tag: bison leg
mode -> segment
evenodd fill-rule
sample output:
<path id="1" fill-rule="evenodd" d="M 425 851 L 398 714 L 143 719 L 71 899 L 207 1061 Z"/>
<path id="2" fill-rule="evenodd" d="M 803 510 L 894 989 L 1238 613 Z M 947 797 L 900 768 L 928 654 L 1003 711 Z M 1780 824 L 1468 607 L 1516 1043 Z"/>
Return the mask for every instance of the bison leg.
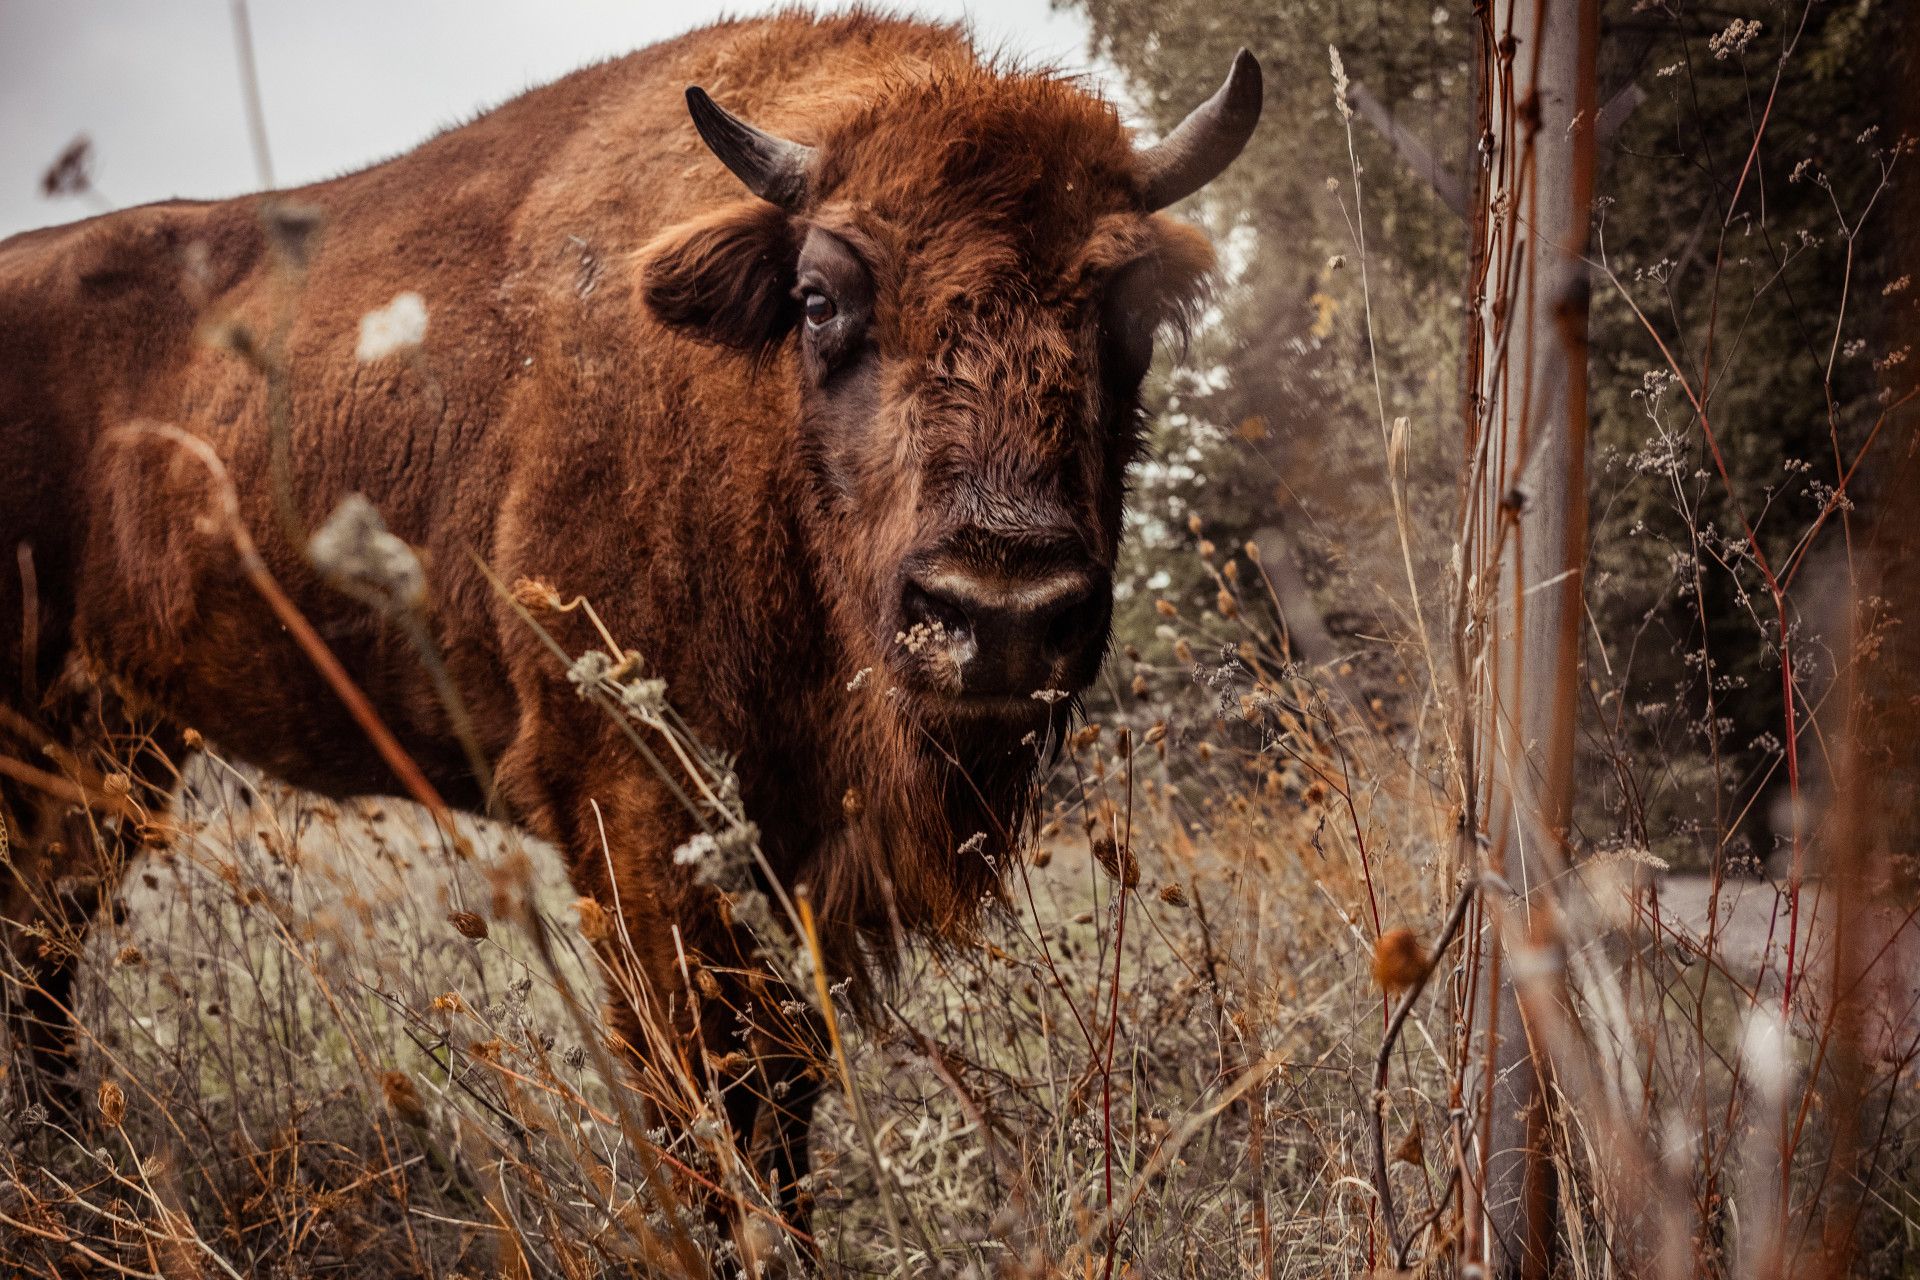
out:
<path id="1" fill-rule="evenodd" d="M 807 1180 L 811 1170 L 809 1142 L 813 1113 L 822 1088 L 821 1052 L 826 1037 L 811 1009 L 797 1017 L 785 1019 L 789 1023 L 758 1046 L 758 1064 L 767 1099 L 760 1113 L 760 1129 L 755 1142 L 758 1165 L 787 1222 L 801 1233 L 810 1233 L 813 1196 Z M 785 1007 L 794 1009 L 801 1002 L 789 1001 Z"/>
<path id="2" fill-rule="evenodd" d="M 0 847 L 0 1012 L 9 1048 L 6 1058 L 8 1091 L 17 1109 L 37 1103 L 73 1118 L 78 1114 L 75 1082 L 70 1078 L 76 1029 L 73 1020 L 75 979 L 93 920 L 116 893 L 126 865 L 142 843 L 138 813 L 164 806 L 173 774 L 160 746 L 149 736 L 135 737 L 130 770 L 103 749 L 91 763 L 28 727 L 15 720 L 14 731 L 0 736 L 0 752 L 26 769 L 13 769 L 0 785 L 0 816 L 5 838 Z M 127 741 L 118 733 L 94 741 Z"/>
<path id="3" fill-rule="evenodd" d="M 697 912 L 681 927 L 681 946 L 649 947 L 644 939 L 661 937 L 658 923 L 631 916 L 625 938 L 607 939 L 602 948 L 612 991 L 608 1020 L 631 1054 L 649 1125 L 664 1130 L 677 1159 L 698 1163 L 712 1154 L 715 1139 L 731 1144 L 733 1157 L 707 1164 L 744 1172 L 759 1185 L 749 1190 L 720 1177 L 718 1189 L 689 1181 L 685 1190 L 720 1236 L 736 1240 L 742 1254 L 769 1261 L 764 1275 L 784 1274 L 771 1263 L 788 1233 L 759 1210 L 742 1208 L 743 1199 L 773 1210 L 801 1235 L 792 1251 L 810 1263 L 814 1250 L 805 1242 L 812 1199 L 800 1182 L 810 1168 L 806 1141 L 820 1085 L 823 1037 L 811 1009 L 749 955 L 752 948 L 708 912 Z M 723 1116 L 726 1132 L 718 1133 L 711 1123 Z"/>
<path id="4" fill-rule="evenodd" d="M 68 1075 L 74 1031 L 71 1015 L 75 974 L 88 929 L 103 894 L 97 874 L 72 874 L 68 842 L 46 835 L 52 825 L 17 793 L 8 796 L 0 820 L 7 824 L 8 848 L 0 867 L 0 930 L 5 931 L 0 953 L 0 1010 L 4 1010 L 9 1092 L 16 1110 L 38 1103 L 56 1112 L 73 1113 L 74 1089 Z M 81 823 L 65 822 L 59 827 L 84 827 Z"/>
<path id="5" fill-rule="evenodd" d="M 722 985 L 730 1049 L 709 1044 L 708 1052 L 722 1054 L 716 1061 L 730 1073 L 722 1078 L 730 1126 L 740 1156 L 759 1184 L 766 1203 L 782 1218 L 786 1231 L 763 1218 L 741 1224 L 753 1230 L 763 1259 L 779 1254 L 782 1235 L 790 1241 L 793 1253 L 809 1264 L 817 1263 L 817 1250 L 811 1240 L 812 1189 L 803 1181 L 810 1171 L 809 1141 L 812 1117 L 824 1074 L 826 1036 L 817 1016 L 783 981 L 771 974 L 747 969 L 733 971 Z M 784 1274 L 771 1266 L 766 1275 Z"/>

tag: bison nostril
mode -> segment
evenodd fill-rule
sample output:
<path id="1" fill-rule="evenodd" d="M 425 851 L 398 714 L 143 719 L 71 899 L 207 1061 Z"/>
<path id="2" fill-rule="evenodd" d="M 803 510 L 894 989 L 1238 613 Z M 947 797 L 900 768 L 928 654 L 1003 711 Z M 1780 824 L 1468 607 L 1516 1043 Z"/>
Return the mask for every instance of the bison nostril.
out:
<path id="1" fill-rule="evenodd" d="M 936 628 L 956 636 L 969 630 L 969 615 L 958 602 L 949 597 L 938 594 L 917 580 L 908 577 L 902 588 L 901 611 L 904 631 L 909 631 L 918 626 Z"/>
<path id="2" fill-rule="evenodd" d="M 1103 590 L 1090 586 L 1083 590 L 1053 603 L 1044 613 L 1045 632 L 1043 642 L 1048 656 L 1057 657 L 1079 653 L 1099 631 L 1107 604 Z"/>

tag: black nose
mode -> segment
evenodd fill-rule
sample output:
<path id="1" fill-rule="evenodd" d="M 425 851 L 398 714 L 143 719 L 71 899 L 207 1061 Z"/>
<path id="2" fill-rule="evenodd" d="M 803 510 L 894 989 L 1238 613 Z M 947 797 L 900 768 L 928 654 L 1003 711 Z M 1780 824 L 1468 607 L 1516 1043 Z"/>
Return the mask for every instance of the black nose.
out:
<path id="1" fill-rule="evenodd" d="M 922 628 L 921 638 L 938 636 L 958 666 L 964 695 L 1024 697 L 1052 688 L 1074 693 L 1092 681 L 1105 643 L 1111 608 L 1111 582 L 1106 570 L 1093 567 L 1070 568 L 1036 577 L 1014 579 L 976 574 L 956 567 L 940 567 L 911 572 L 903 579 L 901 605 L 904 632 Z"/>

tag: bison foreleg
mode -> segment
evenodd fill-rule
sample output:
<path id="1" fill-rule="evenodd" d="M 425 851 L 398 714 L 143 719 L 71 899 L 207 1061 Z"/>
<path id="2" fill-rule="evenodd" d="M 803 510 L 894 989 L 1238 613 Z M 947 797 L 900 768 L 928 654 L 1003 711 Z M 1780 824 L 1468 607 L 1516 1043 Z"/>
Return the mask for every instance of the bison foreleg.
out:
<path id="1" fill-rule="evenodd" d="M 76 978 L 91 927 L 101 908 L 115 899 L 127 862 L 138 853 L 153 814 L 165 806 L 174 774 L 163 747 L 147 734 L 131 734 L 117 715 L 109 736 L 97 703 L 83 728 L 96 730 L 79 739 L 116 744 L 91 759 L 14 715 L 8 715 L 0 749 L 12 765 L 0 779 L 0 971 L 0 1011 L 4 1011 L 7 1088 L 18 1114 L 36 1102 L 69 1121 L 82 1117 L 75 1083 L 71 1077 L 76 1029 L 73 1018 Z"/>

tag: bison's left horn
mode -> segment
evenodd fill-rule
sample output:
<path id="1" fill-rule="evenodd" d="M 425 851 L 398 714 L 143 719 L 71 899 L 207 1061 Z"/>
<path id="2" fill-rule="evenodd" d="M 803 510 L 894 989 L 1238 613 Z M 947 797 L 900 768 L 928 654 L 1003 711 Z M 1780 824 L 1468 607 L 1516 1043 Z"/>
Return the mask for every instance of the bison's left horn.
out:
<path id="1" fill-rule="evenodd" d="M 1137 169 L 1148 210 L 1163 208 L 1196 191 L 1222 172 L 1242 150 L 1258 123 L 1264 99 L 1261 67 L 1248 49 L 1240 49 L 1225 82 L 1213 96 L 1195 110 L 1160 142 L 1136 152 Z"/>
<path id="2" fill-rule="evenodd" d="M 685 91 L 689 111 L 698 133 L 716 157 L 756 195 L 782 208 L 797 209 L 804 196 L 815 149 L 768 133 L 744 121 L 717 105 L 701 87 L 691 86 Z"/>

